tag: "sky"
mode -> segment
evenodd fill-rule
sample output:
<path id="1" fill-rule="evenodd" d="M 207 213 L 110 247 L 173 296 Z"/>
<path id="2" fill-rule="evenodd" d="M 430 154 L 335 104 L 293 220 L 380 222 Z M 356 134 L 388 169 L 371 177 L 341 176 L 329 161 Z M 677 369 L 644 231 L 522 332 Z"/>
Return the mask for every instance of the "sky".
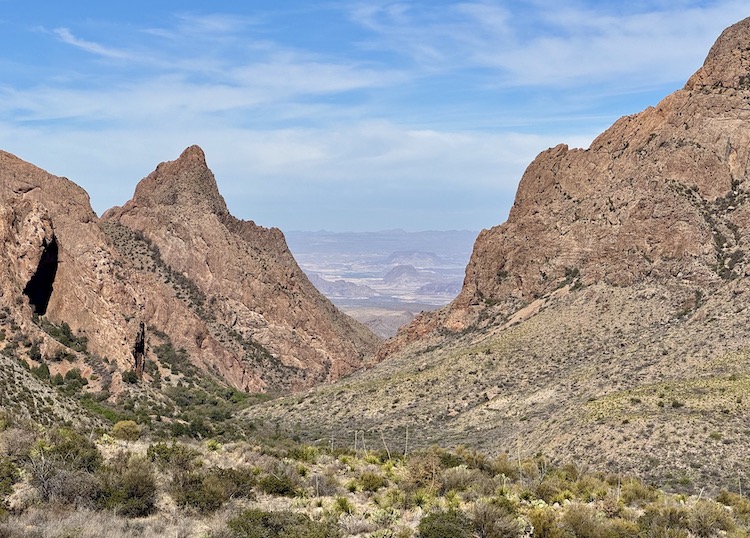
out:
<path id="1" fill-rule="evenodd" d="M 369 231 L 400 228 L 410 231 L 489 228 L 505 221 L 523 170 L 540 151 L 561 143 L 582 148 L 621 116 L 639 112 L 679 88 L 702 63 L 712 43 L 726 27 L 750 15 L 747 1 L 638 0 L 420 1 L 275 0 L 231 1 L 166 0 L 125 2 L 0 0 L 0 148 L 85 187 L 97 213 L 130 200 L 137 183 L 163 161 L 175 159 L 189 145 L 200 144 L 231 212 L 237 217 L 286 230 Z"/>

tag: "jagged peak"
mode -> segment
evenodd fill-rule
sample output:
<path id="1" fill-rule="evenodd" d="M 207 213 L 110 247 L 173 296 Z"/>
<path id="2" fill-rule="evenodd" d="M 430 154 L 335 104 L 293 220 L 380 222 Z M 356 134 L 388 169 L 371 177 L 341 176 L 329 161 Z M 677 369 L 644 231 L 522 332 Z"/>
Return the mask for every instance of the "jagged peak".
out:
<path id="1" fill-rule="evenodd" d="M 139 205 L 150 206 L 154 205 L 177 206 L 188 208 L 202 208 L 217 214 L 224 214 L 228 212 L 226 204 L 218 189 L 215 177 L 207 165 L 204 152 L 198 145 L 192 145 L 184 150 L 176 160 L 163 162 L 158 165 L 155 170 L 139 183 L 135 191 L 133 202 Z"/>
<path id="2" fill-rule="evenodd" d="M 745 90 L 750 89 L 750 16 L 724 30 L 710 50 L 703 65 L 687 82 L 685 89 L 692 90 L 708 87 L 731 88 Z"/>

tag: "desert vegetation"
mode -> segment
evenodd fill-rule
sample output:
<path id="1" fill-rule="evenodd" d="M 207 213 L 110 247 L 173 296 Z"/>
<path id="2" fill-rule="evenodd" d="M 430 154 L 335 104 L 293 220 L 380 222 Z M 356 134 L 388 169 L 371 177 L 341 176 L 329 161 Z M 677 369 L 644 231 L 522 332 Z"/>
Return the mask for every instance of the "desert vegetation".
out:
<path id="1" fill-rule="evenodd" d="M 260 432 L 252 439 L 221 443 L 215 439 L 155 439 L 134 421 L 121 421 L 107 428 L 82 432 L 66 427 L 41 427 L 29 421 L 15 421 L 6 414 L 0 422 L 0 537 L 191 536 L 209 538 L 282 537 L 412 537 L 416 538 L 511 537 L 746 536 L 750 530 L 750 499 L 739 492 L 724 490 L 713 500 L 701 495 L 669 494 L 633 476 L 599 472 L 573 464 L 553 465 L 542 455 L 520 461 L 504 454 L 496 458 L 461 446 L 451 450 L 434 447 L 403 455 L 386 450 L 354 450 L 350 447 L 299 443 L 277 432 Z"/>

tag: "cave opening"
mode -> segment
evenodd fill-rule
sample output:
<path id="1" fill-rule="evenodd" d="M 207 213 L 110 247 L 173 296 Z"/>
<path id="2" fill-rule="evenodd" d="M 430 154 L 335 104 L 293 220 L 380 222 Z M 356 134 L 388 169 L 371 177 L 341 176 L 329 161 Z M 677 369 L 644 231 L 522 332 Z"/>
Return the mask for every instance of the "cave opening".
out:
<path id="1" fill-rule="evenodd" d="M 45 246 L 36 271 L 25 287 L 23 293 L 29 298 L 29 302 L 33 309 L 35 314 L 41 315 L 45 315 L 53 290 L 53 286 L 58 268 L 58 245 L 56 237 L 53 236 L 52 240 Z"/>

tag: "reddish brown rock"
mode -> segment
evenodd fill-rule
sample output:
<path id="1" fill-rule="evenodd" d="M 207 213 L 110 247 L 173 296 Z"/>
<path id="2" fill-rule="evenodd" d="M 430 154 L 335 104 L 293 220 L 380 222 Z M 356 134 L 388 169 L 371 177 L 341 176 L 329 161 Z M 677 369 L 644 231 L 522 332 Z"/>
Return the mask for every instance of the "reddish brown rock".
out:
<path id="1" fill-rule="evenodd" d="M 121 389 L 121 373 L 136 367 L 134 349 L 142 322 L 146 327 L 146 360 L 158 360 L 151 348 L 169 340 L 175 348 L 184 348 L 193 363 L 232 386 L 249 391 L 297 389 L 338 378 L 362 366 L 380 341 L 363 326 L 339 312 L 313 288 L 292 257 L 279 230 L 268 230 L 230 216 L 200 148 L 189 147 L 177 161 L 164 163 L 140 183 L 133 200 L 121 208 L 114 208 L 100 221 L 90 207 L 88 195 L 72 182 L 48 173 L 5 152 L 0 152 L 0 301 L 4 324 L 24 342 L 38 341 L 41 355 L 48 359 L 61 352 L 70 353 L 70 361 L 50 363 L 54 374 L 78 366 L 86 376 L 95 372 L 99 381 L 91 383 L 90 389 L 106 388 L 115 394 Z M 86 355 L 66 347 L 44 332 L 44 323 L 69 324 L 73 337 L 87 339 Z"/>
<path id="2" fill-rule="evenodd" d="M 159 252 L 164 263 L 185 277 L 204 304 L 192 309 L 205 326 L 202 330 L 189 330 L 178 342 L 191 353 L 202 357 L 203 362 L 219 369 L 222 375 L 236 386 L 243 387 L 250 381 L 264 388 L 301 388 L 318 382 L 334 380 L 362 366 L 379 342 L 365 327 L 341 313 L 312 286 L 291 255 L 280 230 L 263 228 L 230 215 L 201 149 L 195 146 L 185 150 L 178 160 L 160 164 L 154 172 L 140 182 L 131 201 L 121 208 L 114 208 L 103 215 L 103 221 L 121 225 L 142 234 Z M 184 334 L 174 313 L 160 308 L 159 301 L 147 300 L 144 306 L 146 318 L 160 319 L 158 326 L 168 327 L 168 334 Z"/>
<path id="3" fill-rule="evenodd" d="M 456 301 L 441 311 L 420 317 L 380 352 L 382 356 L 438 329 L 460 330 L 481 320 L 481 312 L 492 305 L 505 316 L 565 285 L 577 286 L 600 282 L 619 287 L 647 280 L 676 283 L 705 291 L 727 280 L 747 275 L 750 221 L 748 168 L 750 153 L 750 18 L 727 29 L 713 46 L 702 68 L 678 91 L 639 114 L 621 118 L 584 150 L 560 145 L 541 153 L 524 172 L 507 223 L 480 233 L 467 269 L 463 288 Z"/>

